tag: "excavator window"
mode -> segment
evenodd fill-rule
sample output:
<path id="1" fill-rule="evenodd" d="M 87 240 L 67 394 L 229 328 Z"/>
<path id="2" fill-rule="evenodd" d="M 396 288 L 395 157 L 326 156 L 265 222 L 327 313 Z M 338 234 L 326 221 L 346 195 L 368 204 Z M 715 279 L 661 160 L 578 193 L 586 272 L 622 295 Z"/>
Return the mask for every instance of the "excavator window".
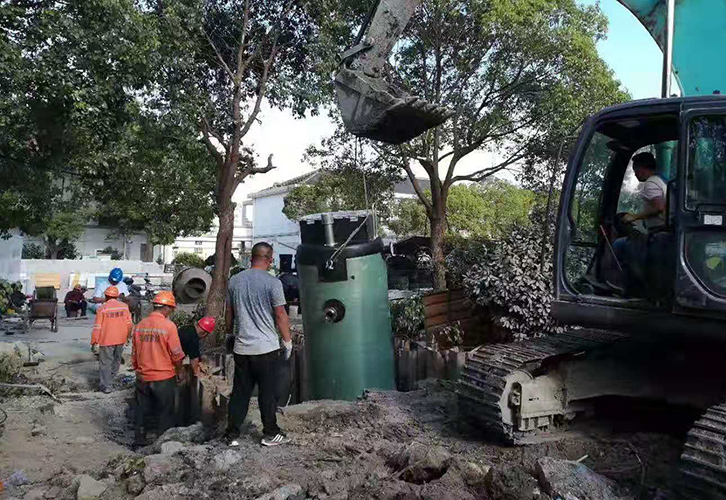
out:
<path id="1" fill-rule="evenodd" d="M 653 280 L 667 279 L 674 269 L 663 269 L 664 266 L 672 268 L 670 254 L 674 252 L 672 233 L 667 227 L 657 228 L 664 235 L 654 235 L 654 228 L 628 220 L 625 214 L 637 214 L 643 207 L 642 185 L 634 175 L 631 159 L 638 153 L 649 152 L 656 158 L 658 176 L 662 178 L 661 185 L 667 194 L 666 184 L 675 173 L 675 156 L 678 134 L 678 117 L 674 113 L 633 118 L 603 123 L 591 135 L 584 153 L 577 162 L 577 178 L 570 195 L 569 210 L 570 243 L 564 256 L 565 276 L 571 287 L 580 294 L 613 297 L 632 302 L 645 302 L 648 307 L 662 304 L 665 298 L 655 295 L 673 287 Z"/>
<path id="2" fill-rule="evenodd" d="M 685 234 L 685 255 L 689 268 L 709 290 L 722 297 L 726 296 L 726 233 L 723 228 L 726 205 L 726 115 L 704 115 L 693 118 L 689 124 L 688 155 L 686 182 L 686 209 L 695 214 L 696 221 L 687 228 Z"/>

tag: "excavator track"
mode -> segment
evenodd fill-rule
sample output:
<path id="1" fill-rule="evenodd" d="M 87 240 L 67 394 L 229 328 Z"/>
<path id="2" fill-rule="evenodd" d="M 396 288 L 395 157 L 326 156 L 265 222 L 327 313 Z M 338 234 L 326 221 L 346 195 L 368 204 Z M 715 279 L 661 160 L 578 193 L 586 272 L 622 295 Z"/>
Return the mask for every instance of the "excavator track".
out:
<path id="1" fill-rule="evenodd" d="M 508 409 L 512 377 L 521 372 L 536 376 L 546 369 L 547 364 L 569 356 L 573 356 L 631 338 L 626 334 L 600 330 L 578 329 L 550 336 L 537 338 L 515 343 L 484 345 L 469 353 L 460 377 L 458 387 L 459 417 L 467 424 L 512 444 L 524 444 L 526 440 L 534 435 L 536 431 L 521 431 L 516 428 Z"/>
<path id="2" fill-rule="evenodd" d="M 726 499 L 726 402 L 709 408 L 703 416 L 695 422 L 688 434 L 680 462 L 682 477 L 681 496 L 685 498 L 702 500 L 707 499 Z"/>

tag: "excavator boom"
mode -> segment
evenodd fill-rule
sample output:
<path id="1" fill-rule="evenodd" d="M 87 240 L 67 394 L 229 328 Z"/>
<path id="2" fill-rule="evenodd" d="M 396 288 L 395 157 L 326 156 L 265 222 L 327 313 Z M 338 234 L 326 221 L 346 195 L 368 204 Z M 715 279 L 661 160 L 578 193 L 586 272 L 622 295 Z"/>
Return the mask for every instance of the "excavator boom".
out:
<path id="1" fill-rule="evenodd" d="M 355 45 L 343 54 L 341 66 L 335 78 L 335 84 L 338 103 L 345 127 L 354 135 L 394 144 L 405 142 L 442 123 L 453 114 L 450 110 L 411 95 L 385 81 L 385 71 L 392 49 L 422 0 L 380 0 L 374 4 L 375 11 L 362 27 Z"/>

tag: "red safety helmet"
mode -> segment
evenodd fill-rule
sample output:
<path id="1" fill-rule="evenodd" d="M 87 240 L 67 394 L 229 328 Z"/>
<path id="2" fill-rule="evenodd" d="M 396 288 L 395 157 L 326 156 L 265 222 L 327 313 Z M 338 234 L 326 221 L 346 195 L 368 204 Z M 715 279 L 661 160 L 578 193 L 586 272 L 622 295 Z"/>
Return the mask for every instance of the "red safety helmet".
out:
<path id="1" fill-rule="evenodd" d="M 117 287 L 115 286 L 109 286 L 104 292 L 104 293 L 106 297 L 115 298 L 119 297 L 119 291 Z"/>
<path id="2" fill-rule="evenodd" d="M 176 302 L 174 296 L 172 292 L 167 290 L 159 291 L 155 296 L 152 303 L 172 307 L 176 307 Z"/>
<path id="3" fill-rule="evenodd" d="M 216 323 L 215 318 L 210 316 L 201 318 L 198 322 L 198 324 L 205 332 L 210 333 L 214 331 Z"/>

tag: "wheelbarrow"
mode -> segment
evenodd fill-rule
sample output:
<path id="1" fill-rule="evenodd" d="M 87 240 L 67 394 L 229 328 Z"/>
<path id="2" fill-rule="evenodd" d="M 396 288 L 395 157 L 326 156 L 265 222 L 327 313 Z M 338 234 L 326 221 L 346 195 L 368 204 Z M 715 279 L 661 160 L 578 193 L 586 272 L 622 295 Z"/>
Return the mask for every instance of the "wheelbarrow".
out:
<path id="1" fill-rule="evenodd" d="M 58 332 L 57 313 L 57 305 L 58 301 L 55 288 L 51 287 L 37 287 L 32 298 L 28 301 L 27 314 L 25 320 L 26 332 L 32 328 L 33 323 L 37 320 L 50 320 L 51 332 Z"/>

